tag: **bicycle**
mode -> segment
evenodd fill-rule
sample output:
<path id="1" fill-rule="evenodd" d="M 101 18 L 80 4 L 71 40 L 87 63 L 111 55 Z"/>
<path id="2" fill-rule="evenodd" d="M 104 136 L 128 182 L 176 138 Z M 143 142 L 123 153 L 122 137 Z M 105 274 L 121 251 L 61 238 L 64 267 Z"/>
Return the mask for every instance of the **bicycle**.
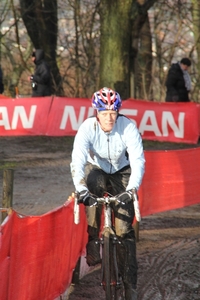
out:
<path id="1" fill-rule="evenodd" d="M 103 204 L 104 218 L 103 227 L 101 231 L 99 240 L 98 241 L 102 247 L 101 281 L 101 285 L 105 291 L 106 300 L 125 300 L 124 289 L 122 279 L 119 274 L 119 271 L 117 261 L 117 254 L 116 245 L 122 243 L 118 239 L 116 235 L 113 227 L 112 218 L 112 209 L 110 204 L 117 201 L 117 196 L 112 196 L 107 193 L 105 193 L 103 197 L 96 197 L 97 204 Z M 74 221 L 77 225 L 80 221 L 79 216 L 79 206 L 77 196 L 75 192 L 74 217 Z M 141 219 L 138 202 L 137 195 L 133 194 L 134 205 L 137 221 L 140 221 Z"/>

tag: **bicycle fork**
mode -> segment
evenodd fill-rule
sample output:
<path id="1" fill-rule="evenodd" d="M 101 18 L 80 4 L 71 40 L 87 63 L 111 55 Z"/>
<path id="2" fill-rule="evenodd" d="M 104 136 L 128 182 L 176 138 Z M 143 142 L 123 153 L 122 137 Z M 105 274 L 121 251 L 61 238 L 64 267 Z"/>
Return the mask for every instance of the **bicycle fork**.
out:
<path id="1" fill-rule="evenodd" d="M 119 271 L 117 261 L 117 244 L 121 244 L 121 243 L 116 236 L 114 231 L 112 228 L 112 219 L 111 217 L 112 211 L 111 207 L 107 204 L 105 205 L 104 206 L 104 229 L 102 235 L 102 236 L 99 240 L 100 245 L 101 243 L 102 251 L 102 280 L 101 284 L 106 290 L 106 285 L 108 285 L 109 284 L 111 292 L 111 299 L 116 299 L 116 290 L 120 288 L 122 283 L 119 277 Z M 106 276 L 105 271 L 106 266 L 107 268 L 108 266 L 110 275 L 109 278 L 109 283 L 105 278 Z M 107 244 L 109 244 L 108 251 L 110 253 L 106 253 L 104 247 L 107 247 Z M 109 266 L 105 265 L 109 262 Z M 107 257 L 104 256 L 109 256 L 109 260 Z"/>

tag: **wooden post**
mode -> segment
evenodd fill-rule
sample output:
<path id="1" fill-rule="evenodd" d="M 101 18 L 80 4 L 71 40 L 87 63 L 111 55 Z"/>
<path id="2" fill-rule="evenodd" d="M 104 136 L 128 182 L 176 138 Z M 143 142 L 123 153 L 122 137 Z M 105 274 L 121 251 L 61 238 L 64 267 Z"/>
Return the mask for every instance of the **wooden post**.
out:
<path id="1" fill-rule="evenodd" d="M 2 208 L 8 208 L 12 207 L 13 203 L 13 185 L 14 171 L 11 169 L 5 169 L 3 172 L 3 193 L 2 204 Z M 7 212 L 2 212 L 2 223 L 5 218 L 6 218 L 7 214 Z"/>
<path id="2" fill-rule="evenodd" d="M 72 284 L 78 284 L 79 283 L 79 279 L 80 269 L 81 257 L 79 258 L 73 273 L 72 280 Z"/>
<path id="3" fill-rule="evenodd" d="M 18 87 L 15 87 L 15 90 L 16 96 L 14 97 L 19 98 L 19 91 Z"/>

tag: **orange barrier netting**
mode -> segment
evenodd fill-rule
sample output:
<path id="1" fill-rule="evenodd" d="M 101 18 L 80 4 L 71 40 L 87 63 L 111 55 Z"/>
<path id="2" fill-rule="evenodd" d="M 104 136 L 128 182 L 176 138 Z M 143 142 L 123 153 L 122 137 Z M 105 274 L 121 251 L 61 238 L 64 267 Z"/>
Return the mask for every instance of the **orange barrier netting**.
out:
<path id="1" fill-rule="evenodd" d="M 41 216 L 21 216 L 14 211 L 8 217 L 7 221 L 1 226 L 0 239 L 0 299 L 13 300 L 34 300 L 38 299 L 49 300 L 53 300 L 64 292 L 70 286 L 72 275 L 78 259 L 85 250 L 85 246 L 87 241 L 87 227 L 84 209 L 83 205 L 80 206 L 81 220 L 80 225 L 75 225 L 73 219 L 73 201 L 66 201 L 65 205 Z M 145 151 L 146 163 L 146 170 L 141 188 L 139 192 L 141 212 L 142 216 L 146 216 L 151 214 L 173 209 L 180 208 L 194 204 L 200 203 L 200 186 L 199 182 L 200 172 L 200 148 L 183 150 L 173 151 Z"/>

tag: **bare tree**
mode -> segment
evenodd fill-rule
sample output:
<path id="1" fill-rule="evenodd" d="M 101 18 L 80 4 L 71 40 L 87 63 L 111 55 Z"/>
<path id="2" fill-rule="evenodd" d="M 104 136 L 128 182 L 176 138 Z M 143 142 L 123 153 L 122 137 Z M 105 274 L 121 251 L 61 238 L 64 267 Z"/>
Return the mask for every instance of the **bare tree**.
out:
<path id="1" fill-rule="evenodd" d="M 152 99 L 151 87 L 152 69 L 152 38 L 149 20 L 148 10 L 156 2 L 155 0 L 149 1 L 144 1 L 140 1 L 134 2 L 132 12 L 131 42 L 131 47 L 130 51 L 131 63 L 130 67 L 131 71 L 131 91 L 130 93 L 132 97 L 142 99 Z"/>
<path id="2" fill-rule="evenodd" d="M 192 61 L 191 75 L 193 88 L 191 95 L 192 101 L 200 102 L 199 87 L 199 29 L 199 1 L 191 0 L 129 0 L 125 1 L 117 0 L 25 0 L 2 0 L 0 6 L 2 10 L 1 18 L 2 22 L 1 33 L 1 60 L 4 73 L 6 93 L 13 94 L 14 86 L 19 86 L 22 94 L 26 95 L 30 93 L 30 86 L 27 81 L 27 73 L 32 72 L 33 65 L 30 59 L 32 48 L 43 48 L 53 71 L 55 92 L 58 95 L 66 95 L 70 97 L 90 97 L 94 91 L 105 85 L 112 87 L 119 91 L 123 99 L 131 97 L 156 101 L 165 101 L 165 82 L 168 69 L 172 62 L 176 62 L 184 56 L 190 57 Z M 26 26 L 24 28 L 21 16 Z"/>
<path id="3" fill-rule="evenodd" d="M 90 97 L 94 91 L 94 90 L 98 88 L 99 72 L 99 54 L 100 42 L 99 19 L 99 0 L 88 1 L 70 0 L 68 8 L 71 12 L 72 17 L 67 23 L 69 28 L 61 43 L 65 46 L 65 50 L 67 50 L 67 61 L 65 65 L 66 71 L 64 82 L 68 87 L 69 93 L 77 97 Z"/>
<path id="4" fill-rule="evenodd" d="M 102 0 L 100 4 L 100 22 L 101 26 L 100 51 L 100 86 L 107 86 L 116 89 L 120 94 L 123 99 L 129 98 L 130 83 L 129 81 L 130 71 L 129 53 L 130 45 L 131 13 L 132 4 L 132 0 L 125 1 L 115 0 Z"/>
<path id="5" fill-rule="evenodd" d="M 156 0 L 138 1 L 128 0 L 130 1 L 110 0 L 102 0 L 100 13 L 101 17 L 101 31 L 100 66 L 100 85 L 108 85 L 119 91 L 123 99 L 130 97 L 130 73 L 136 73 L 136 59 L 138 59 L 139 45 L 143 48 L 143 53 L 147 54 L 145 48 L 149 47 L 149 41 L 148 44 L 145 34 L 142 45 L 140 42 L 141 30 L 147 19 L 147 12 Z M 149 87 L 149 74 L 147 77 L 147 70 L 151 64 L 151 57 L 148 63 L 145 67 L 145 74 L 144 78 L 145 84 L 145 89 L 143 89 L 143 95 Z M 138 69 L 139 64 L 137 64 L 137 73 L 141 80 L 141 73 Z M 141 69 L 145 65 L 140 65 Z M 151 52 L 148 52 L 151 56 Z M 143 56 L 141 52 L 141 57 Z"/>
<path id="6" fill-rule="evenodd" d="M 192 64 L 191 72 L 193 83 L 193 87 L 197 84 L 195 83 L 197 74 L 195 70 L 196 50 L 194 43 L 192 24 L 191 5 L 191 0 L 177 0 L 173 1 L 169 0 L 163 0 L 161 1 L 157 1 L 154 5 L 148 12 L 152 35 L 152 44 L 153 64 L 151 81 L 152 97 L 153 101 L 164 101 L 166 89 L 165 84 L 167 74 L 171 63 L 179 61 L 183 57 L 190 57 L 193 63 Z M 193 90 L 190 97 L 194 102 L 193 95 Z"/>
<path id="7" fill-rule="evenodd" d="M 197 55 L 197 62 L 194 68 L 196 75 L 196 82 L 193 91 L 193 97 L 194 101 L 198 101 L 198 100 L 200 96 L 200 34 L 199 30 L 200 26 L 200 2 L 197 0 L 192 0 L 192 22 L 191 26 L 193 30 L 194 35 L 194 39 L 195 43 L 194 44 L 193 49 L 196 49 Z"/>

